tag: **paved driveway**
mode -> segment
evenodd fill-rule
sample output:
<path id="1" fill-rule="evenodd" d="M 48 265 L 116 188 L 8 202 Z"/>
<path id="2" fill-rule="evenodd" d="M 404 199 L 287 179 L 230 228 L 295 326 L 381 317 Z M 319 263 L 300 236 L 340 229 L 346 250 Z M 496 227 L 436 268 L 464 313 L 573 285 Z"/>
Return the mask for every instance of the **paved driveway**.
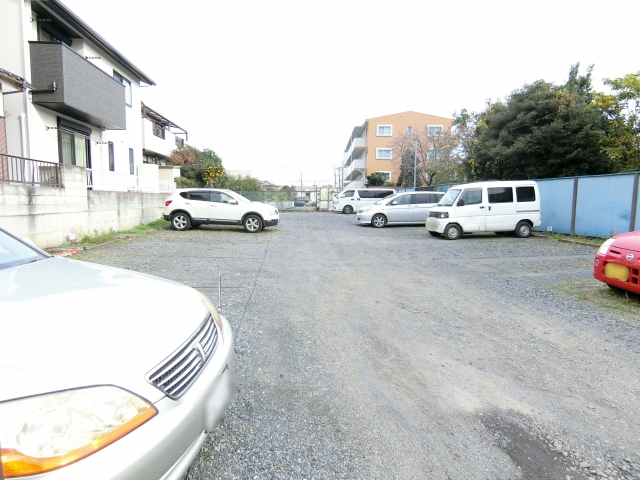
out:
<path id="1" fill-rule="evenodd" d="M 637 308 L 613 309 L 607 289 L 590 278 L 595 248 L 534 239 L 474 235 L 452 242 L 429 236 L 423 227 L 391 227 L 380 229 L 355 225 L 353 216 L 320 212 L 282 214 L 281 225 L 253 235 L 233 227 L 204 227 L 186 232 L 162 231 L 145 238 L 82 254 L 80 258 L 162 276 L 190 285 L 216 299 L 218 270 L 223 274 L 223 308 L 236 334 L 240 391 L 222 423 L 210 436 L 186 479 L 229 478 L 359 478 L 499 479 L 510 478 L 638 478 L 640 461 L 640 340 Z M 626 303 L 624 295 L 612 300 Z"/>

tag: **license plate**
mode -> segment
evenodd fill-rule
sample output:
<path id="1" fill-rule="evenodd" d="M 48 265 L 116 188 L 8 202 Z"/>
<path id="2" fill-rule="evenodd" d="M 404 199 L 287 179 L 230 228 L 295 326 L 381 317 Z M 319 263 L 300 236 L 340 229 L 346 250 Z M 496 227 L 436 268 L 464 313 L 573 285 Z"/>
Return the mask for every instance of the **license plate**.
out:
<path id="1" fill-rule="evenodd" d="M 604 268 L 604 274 L 606 277 L 613 278 L 623 281 L 628 281 L 630 277 L 630 272 L 629 268 L 623 265 L 612 263 L 607 263 Z"/>

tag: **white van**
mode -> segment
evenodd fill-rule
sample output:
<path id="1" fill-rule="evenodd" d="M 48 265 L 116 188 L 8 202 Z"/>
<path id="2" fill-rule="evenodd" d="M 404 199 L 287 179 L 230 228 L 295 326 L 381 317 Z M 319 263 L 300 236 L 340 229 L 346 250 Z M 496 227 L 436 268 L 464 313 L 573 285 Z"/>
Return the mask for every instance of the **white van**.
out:
<path id="1" fill-rule="evenodd" d="M 430 234 L 436 236 L 443 234 L 446 239 L 455 240 L 465 233 L 489 231 L 499 233 L 514 232 L 516 236 L 522 238 L 529 237 L 533 229 L 541 224 L 539 191 L 535 181 L 491 181 L 458 185 L 449 189 L 435 207 L 431 209 L 425 225 Z"/>
<path id="2" fill-rule="evenodd" d="M 384 188 L 353 188 L 349 189 L 345 189 L 333 198 L 333 211 L 341 211 L 346 214 L 349 214 L 359 210 L 361 207 L 370 205 L 388 196 L 396 193 L 394 189 Z"/>

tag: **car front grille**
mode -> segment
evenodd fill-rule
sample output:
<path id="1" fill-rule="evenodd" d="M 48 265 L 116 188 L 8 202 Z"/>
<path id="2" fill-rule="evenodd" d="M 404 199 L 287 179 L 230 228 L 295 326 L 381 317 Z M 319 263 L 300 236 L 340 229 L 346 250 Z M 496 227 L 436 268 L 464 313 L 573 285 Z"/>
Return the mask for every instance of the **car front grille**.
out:
<path id="1" fill-rule="evenodd" d="M 218 345 L 218 331 L 213 317 L 210 313 L 197 331 L 183 345 L 146 375 L 146 380 L 166 394 L 169 398 L 176 399 L 183 395 L 193 383 L 214 353 Z"/>

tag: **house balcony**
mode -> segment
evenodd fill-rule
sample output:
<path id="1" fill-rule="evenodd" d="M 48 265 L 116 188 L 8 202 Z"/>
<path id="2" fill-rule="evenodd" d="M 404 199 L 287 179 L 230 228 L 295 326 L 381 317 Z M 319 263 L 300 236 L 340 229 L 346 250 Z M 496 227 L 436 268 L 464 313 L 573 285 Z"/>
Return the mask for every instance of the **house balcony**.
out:
<path id="1" fill-rule="evenodd" d="M 142 147 L 146 154 L 151 155 L 156 154 L 168 158 L 172 151 L 178 148 L 178 143 L 184 142 L 178 137 L 163 126 L 153 122 L 146 118 L 142 118 Z M 179 142 L 175 141 L 177 137 Z"/>
<path id="2" fill-rule="evenodd" d="M 366 159 L 354 159 L 349 165 L 345 167 L 344 172 L 344 176 L 345 180 L 350 180 L 354 178 L 359 177 L 366 168 Z"/>
<path id="3" fill-rule="evenodd" d="M 32 94 L 33 103 L 99 128 L 110 129 L 126 129 L 125 87 L 120 83 L 67 46 L 61 43 L 45 42 L 29 42 L 32 77 L 31 82 L 35 90 Z"/>

